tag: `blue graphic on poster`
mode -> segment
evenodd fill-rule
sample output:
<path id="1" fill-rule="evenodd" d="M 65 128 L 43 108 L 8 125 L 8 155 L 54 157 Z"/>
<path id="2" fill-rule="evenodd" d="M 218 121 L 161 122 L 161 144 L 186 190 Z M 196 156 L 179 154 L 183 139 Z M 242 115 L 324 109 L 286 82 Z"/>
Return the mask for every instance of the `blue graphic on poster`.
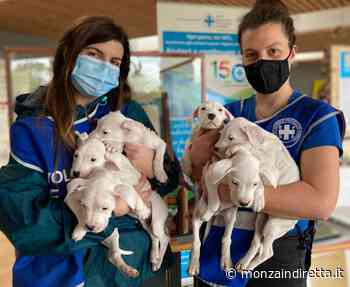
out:
<path id="1" fill-rule="evenodd" d="M 201 91 L 200 72 L 200 61 L 192 61 L 192 62 L 182 65 L 161 74 L 162 85 L 168 95 L 170 118 L 170 130 L 173 150 L 177 158 L 182 159 L 186 142 L 191 135 L 192 127 L 191 119 L 189 118 L 193 111 L 201 102 Z"/>
<path id="2" fill-rule="evenodd" d="M 350 78 L 350 51 L 342 51 L 340 57 L 340 77 L 343 78 Z"/>
<path id="3" fill-rule="evenodd" d="M 191 32 L 163 31 L 163 50 L 166 52 L 191 53 L 206 53 L 204 54 L 230 53 L 230 54 L 239 52 L 240 49 L 237 40 L 237 34 L 213 33 Z"/>

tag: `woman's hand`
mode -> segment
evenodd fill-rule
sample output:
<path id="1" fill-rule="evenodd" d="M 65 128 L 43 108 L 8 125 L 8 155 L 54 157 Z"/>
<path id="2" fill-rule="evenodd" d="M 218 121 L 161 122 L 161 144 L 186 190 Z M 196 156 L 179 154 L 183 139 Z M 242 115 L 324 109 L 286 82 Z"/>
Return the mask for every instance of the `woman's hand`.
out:
<path id="1" fill-rule="evenodd" d="M 201 129 L 193 139 L 191 149 L 192 173 L 192 177 L 196 183 L 200 181 L 202 174 L 202 169 L 207 162 L 211 159 L 214 150 L 214 146 L 220 137 L 218 129 L 206 131 Z"/>
<path id="2" fill-rule="evenodd" d="M 137 170 L 143 174 L 148 178 L 152 178 L 154 177 L 153 168 L 153 162 L 155 151 L 141 144 L 137 144 L 127 143 L 125 146 L 124 150 L 125 150 L 127 156 Z"/>
<path id="3" fill-rule="evenodd" d="M 122 199 L 118 196 L 116 198 L 116 204 L 113 212 L 115 216 L 123 216 L 130 212 L 130 209 L 127 203 Z"/>
<path id="4" fill-rule="evenodd" d="M 147 190 L 143 190 L 143 188 L 147 181 L 147 177 L 143 175 L 142 176 L 138 184 L 134 186 L 134 188 L 141 197 L 145 204 L 149 206 L 150 204 L 150 199 L 151 193 L 154 191 L 151 189 Z M 124 200 L 117 196 L 116 201 L 116 205 L 114 211 L 115 216 L 123 216 L 130 212 L 131 211 L 128 205 Z"/>

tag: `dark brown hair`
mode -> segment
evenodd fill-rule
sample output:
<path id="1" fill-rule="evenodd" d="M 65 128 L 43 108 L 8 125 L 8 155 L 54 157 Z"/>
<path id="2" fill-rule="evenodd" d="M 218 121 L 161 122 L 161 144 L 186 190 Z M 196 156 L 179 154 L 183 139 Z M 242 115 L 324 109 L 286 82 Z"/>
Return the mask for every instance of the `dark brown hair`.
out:
<path id="1" fill-rule="evenodd" d="M 127 101 L 131 96 L 131 91 L 127 81 L 130 65 L 130 51 L 128 37 L 123 28 L 115 23 L 112 18 L 101 16 L 93 16 L 89 17 L 83 17 L 76 20 L 71 27 L 66 30 L 59 42 L 56 51 L 53 64 L 53 78 L 49 84 L 47 92 L 44 98 L 44 108 L 45 114 L 51 116 L 55 120 L 56 138 L 56 144 L 62 143 L 68 148 L 73 149 L 75 146 L 75 138 L 73 128 L 76 101 L 75 97 L 76 91 L 71 82 L 71 74 L 75 64 L 78 55 L 83 49 L 92 44 L 100 43 L 115 40 L 122 44 L 124 52 L 120 68 L 120 72 L 119 85 L 114 96 L 112 109 L 115 110 L 120 108 L 124 101 Z"/>
<path id="2" fill-rule="evenodd" d="M 241 46 L 241 38 L 244 31 L 250 29 L 255 29 L 262 25 L 269 23 L 280 23 L 282 26 L 287 37 L 289 41 L 289 47 L 292 48 L 295 44 L 296 40 L 295 31 L 293 20 L 290 15 L 288 9 L 284 3 L 278 0 L 257 0 L 253 8 L 244 16 L 239 25 L 238 34 L 238 39 Z"/>

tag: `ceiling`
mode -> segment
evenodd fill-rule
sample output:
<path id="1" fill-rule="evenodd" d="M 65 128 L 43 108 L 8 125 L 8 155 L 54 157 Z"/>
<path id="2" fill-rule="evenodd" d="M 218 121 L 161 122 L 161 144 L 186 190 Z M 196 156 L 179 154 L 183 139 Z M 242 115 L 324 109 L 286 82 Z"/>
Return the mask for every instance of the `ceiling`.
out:
<path id="1" fill-rule="evenodd" d="M 2 30 L 43 37 L 55 40 L 59 38 L 64 30 L 78 17 L 88 15 L 110 15 L 119 23 L 126 27 L 131 38 L 156 34 L 156 0 L 55 0 L 10 0 L 0 1 L 0 30 Z"/>
<path id="2" fill-rule="evenodd" d="M 73 20 L 80 16 L 87 15 L 110 15 L 119 23 L 123 25 L 131 38 L 153 35 L 157 34 L 156 19 L 156 0 L 69 0 L 51 0 L 47 1 L 43 0 L 0 0 L 0 31 L 7 31 L 47 38 L 51 40 L 57 40 L 61 35 L 65 28 L 71 24 Z M 322 10 L 346 6 L 350 6 L 350 0 L 283 0 L 292 13 L 299 13 Z M 256 0 L 177 0 L 171 2 L 186 3 L 209 4 L 235 6 L 246 7 L 251 7 Z"/>
<path id="3" fill-rule="evenodd" d="M 66 27 L 76 18 L 83 15 L 95 14 L 102 15 L 110 15 L 114 17 L 116 21 L 126 27 L 131 38 L 143 36 L 154 35 L 157 33 L 156 22 L 156 0 L 101 0 L 97 1 L 93 0 L 88 1 L 84 0 L 52 0 L 48 1 L 38 0 L 0 0 L 0 30 L 11 31 L 19 33 L 35 35 L 55 40 L 59 37 Z M 350 5 L 350 0 L 284 0 L 283 2 L 287 5 L 292 13 L 297 13 L 321 10 L 345 6 Z M 256 0 L 178 0 L 172 2 L 183 2 L 203 4 L 209 4 L 251 7 Z"/>
<path id="4" fill-rule="evenodd" d="M 283 3 L 285 3 L 291 13 L 295 14 L 296 13 L 302 13 L 322 10 L 341 7 L 350 5 L 350 0 L 282 0 Z M 204 4 L 226 5 L 246 7 L 251 7 L 257 1 L 253 0 L 177 0 L 173 2 L 182 2 Z"/>

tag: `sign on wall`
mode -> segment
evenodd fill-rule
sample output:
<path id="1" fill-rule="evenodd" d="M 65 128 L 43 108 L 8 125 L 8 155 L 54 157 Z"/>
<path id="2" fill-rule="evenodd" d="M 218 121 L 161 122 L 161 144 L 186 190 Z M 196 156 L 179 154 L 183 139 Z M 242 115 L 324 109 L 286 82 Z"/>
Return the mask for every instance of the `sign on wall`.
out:
<path id="1" fill-rule="evenodd" d="M 225 6 L 204 5 L 177 3 L 157 2 L 157 18 L 158 32 L 161 50 L 165 52 L 202 53 L 229 53 L 234 54 L 239 52 L 239 46 L 237 42 L 237 29 L 240 19 L 248 10 L 244 8 L 232 8 Z"/>

